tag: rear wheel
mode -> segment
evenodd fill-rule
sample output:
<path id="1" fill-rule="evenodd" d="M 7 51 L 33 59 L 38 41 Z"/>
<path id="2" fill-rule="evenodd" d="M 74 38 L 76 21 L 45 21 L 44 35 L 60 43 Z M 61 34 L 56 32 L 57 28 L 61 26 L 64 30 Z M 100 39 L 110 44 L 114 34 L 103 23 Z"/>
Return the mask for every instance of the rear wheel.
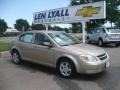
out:
<path id="1" fill-rule="evenodd" d="M 57 67 L 58 71 L 58 72 L 62 77 L 67 78 L 71 78 L 75 73 L 75 68 L 74 63 L 70 60 L 60 60 L 58 63 Z"/>
<path id="2" fill-rule="evenodd" d="M 87 43 L 90 44 L 91 43 L 89 37 L 87 37 Z"/>
<path id="3" fill-rule="evenodd" d="M 15 51 L 12 52 L 12 59 L 13 63 L 19 65 L 21 62 L 22 61 L 20 56 L 19 52 L 15 50 Z"/>
<path id="4" fill-rule="evenodd" d="M 115 43 L 115 46 L 118 47 L 120 46 L 120 43 Z"/>
<path id="5" fill-rule="evenodd" d="M 100 39 L 98 41 L 98 46 L 102 47 L 103 45 L 103 41 L 104 40 Z"/>

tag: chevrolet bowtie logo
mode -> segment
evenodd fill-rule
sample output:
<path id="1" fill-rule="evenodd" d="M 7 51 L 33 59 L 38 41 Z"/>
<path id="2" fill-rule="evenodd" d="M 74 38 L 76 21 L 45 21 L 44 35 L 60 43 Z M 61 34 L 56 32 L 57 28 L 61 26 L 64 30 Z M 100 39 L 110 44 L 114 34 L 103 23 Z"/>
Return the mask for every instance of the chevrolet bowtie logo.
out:
<path id="1" fill-rule="evenodd" d="M 76 15 L 74 16 L 79 16 L 88 17 L 92 17 L 93 14 L 98 14 L 101 8 L 102 7 L 95 7 L 89 6 L 87 7 L 83 7 L 83 9 L 81 9 L 77 10 Z"/>

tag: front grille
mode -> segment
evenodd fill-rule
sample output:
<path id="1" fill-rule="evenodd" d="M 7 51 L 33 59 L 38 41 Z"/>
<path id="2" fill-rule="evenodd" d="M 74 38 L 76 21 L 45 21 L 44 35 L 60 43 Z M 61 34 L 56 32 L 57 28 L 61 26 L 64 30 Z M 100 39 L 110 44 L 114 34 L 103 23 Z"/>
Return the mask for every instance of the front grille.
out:
<path id="1" fill-rule="evenodd" d="M 105 52 L 104 54 L 97 56 L 100 60 L 105 60 L 107 58 L 107 54 Z"/>

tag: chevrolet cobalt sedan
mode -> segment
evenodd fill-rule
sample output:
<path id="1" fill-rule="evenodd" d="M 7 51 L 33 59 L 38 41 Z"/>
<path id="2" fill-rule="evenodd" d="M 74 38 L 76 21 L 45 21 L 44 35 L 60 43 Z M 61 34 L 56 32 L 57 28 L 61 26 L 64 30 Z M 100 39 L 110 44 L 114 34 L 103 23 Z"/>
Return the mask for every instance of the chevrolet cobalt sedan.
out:
<path id="1" fill-rule="evenodd" d="M 10 51 L 10 52 L 12 56 L 12 60 L 15 64 L 19 64 L 23 61 L 21 60 L 26 60 L 44 65 L 45 65 L 56 68 L 57 72 L 63 77 L 65 78 L 69 78 L 73 76 L 76 73 L 92 74 L 102 72 L 106 70 L 106 68 L 110 66 L 109 56 L 108 55 L 102 48 L 95 46 L 81 43 L 78 39 L 64 32 L 58 31 L 29 31 L 23 33 L 17 37 L 11 42 Z"/>

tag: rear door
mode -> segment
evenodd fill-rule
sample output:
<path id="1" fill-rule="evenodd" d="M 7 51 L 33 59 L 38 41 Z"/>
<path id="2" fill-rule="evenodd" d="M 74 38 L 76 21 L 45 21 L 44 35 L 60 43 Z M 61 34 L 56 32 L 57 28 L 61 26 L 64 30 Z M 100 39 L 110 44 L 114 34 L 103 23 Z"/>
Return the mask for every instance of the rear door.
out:
<path id="1" fill-rule="evenodd" d="M 34 53 L 34 46 L 33 42 L 34 34 L 32 33 L 26 33 L 24 34 L 19 37 L 19 41 L 18 46 L 21 52 L 21 55 L 23 59 L 29 60 L 33 59 Z"/>
<path id="2" fill-rule="evenodd" d="M 106 33 L 105 34 L 105 29 L 103 28 L 97 28 L 97 31 L 95 36 L 95 38 L 96 36 L 95 41 L 98 41 L 99 38 L 102 38 L 103 42 L 104 41 Z"/>
<path id="3" fill-rule="evenodd" d="M 90 40 L 93 41 L 95 41 L 95 35 L 96 33 L 94 28 L 91 32 Z"/>
<path id="4" fill-rule="evenodd" d="M 98 38 L 101 37 L 101 32 L 100 28 L 96 28 L 96 30 L 94 36 L 94 41 L 97 42 L 98 42 Z"/>

